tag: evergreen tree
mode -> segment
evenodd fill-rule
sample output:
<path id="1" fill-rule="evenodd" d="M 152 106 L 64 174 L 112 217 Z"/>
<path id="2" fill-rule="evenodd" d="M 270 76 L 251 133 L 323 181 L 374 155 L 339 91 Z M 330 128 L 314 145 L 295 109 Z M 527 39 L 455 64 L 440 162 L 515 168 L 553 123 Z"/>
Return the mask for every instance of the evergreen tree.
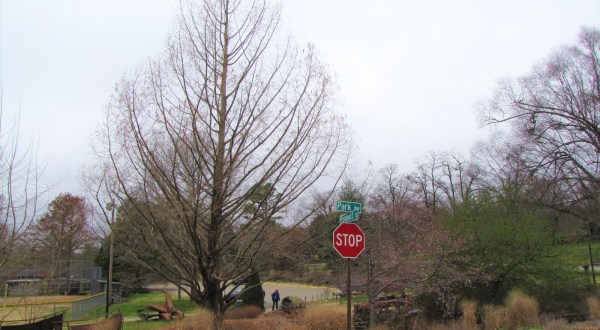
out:
<path id="1" fill-rule="evenodd" d="M 244 293 L 243 298 L 244 305 L 254 305 L 260 307 L 264 312 L 264 301 L 265 293 L 262 286 L 258 272 L 254 272 L 249 276 L 247 280 L 247 284 L 246 284 L 249 289 Z"/>

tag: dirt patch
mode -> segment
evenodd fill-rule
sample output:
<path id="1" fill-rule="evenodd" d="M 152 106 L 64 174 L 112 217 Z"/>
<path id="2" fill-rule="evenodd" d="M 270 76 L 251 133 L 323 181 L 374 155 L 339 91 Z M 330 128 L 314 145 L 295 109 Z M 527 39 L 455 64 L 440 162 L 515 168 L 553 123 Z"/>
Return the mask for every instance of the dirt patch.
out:
<path id="1" fill-rule="evenodd" d="M 72 307 L 72 302 L 89 297 L 90 296 L 67 296 L 62 295 L 58 296 L 25 296 L 0 298 L 0 320 L 5 321 L 14 321 L 27 320 L 31 318 L 39 317 L 68 309 Z"/>
<path id="2" fill-rule="evenodd" d="M 22 296 L 8 297 L 0 299 L 0 305 L 5 306 L 21 305 L 42 304 L 49 304 L 58 303 L 71 302 L 90 297 L 88 296 L 77 296 L 61 295 L 56 296 Z"/>

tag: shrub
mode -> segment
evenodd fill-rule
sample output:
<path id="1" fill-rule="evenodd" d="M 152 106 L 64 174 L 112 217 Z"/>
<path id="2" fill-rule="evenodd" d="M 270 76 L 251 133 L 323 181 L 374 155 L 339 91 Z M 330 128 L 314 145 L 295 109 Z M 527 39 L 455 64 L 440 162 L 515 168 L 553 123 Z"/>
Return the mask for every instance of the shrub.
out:
<path id="1" fill-rule="evenodd" d="M 580 315 L 582 318 L 588 311 L 588 307 L 586 303 L 586 298 L 595 293 L 595 288 L 591 285 L 582 281 L 583 276 L 570 276 L 557 274 L 556 279 L 543 281 L 538 285 L 528 286 L 527 292 L 530 296 L 535 297 L 540 304 L 540 310 L 545 313 L 558 314 L 562 314 L 567 313 Z M 576 273 L 574 275 L 582 275 Z"/>
<path id="2" fill-rule="evenodd" d="M 513 290 L 508 296 L 506 300 L 506 326 L 511 329 L 516 329 L 520 327 L 534 327 L 540 325 L 539 314 L 539 305 L 534 299 L 517 290 Z"/>
<path id="3" fill-rule="evenodd" d="M 484 329 L 495 330 L 493 329 L 498 329 L 504 326 L 504 321 L 506 313 L 504 306 L 486 305 L 484 308 L 484 314 L 483 321 Z"/>
<path id="4" fill-rule="evenodd" d="M 309 305 L 305 310 L 302 318 L 302 322 L 305 328 L 305 329 L 324 330 L 335 330 L 339 329 L 341 330 L 346 329 L 346 319 L 345 306 L 339 305 Z"/>
<path id="5" fill-rule="evenodd" d="M 444 317 L 444 312 L 441 306 L 438 302 L 440 299 L 439 293 L 429 292 L 418 294 L 413 301 L 413 305 L 418 307 L 424 310 L 424 316 L 429 320 L 440 320 Z"/>
<path id="6" fill-rule="evenodd" d="M 243 294 L 243 299 L 244 305 L 251 305 L 258 306 L 262 312 L 265 308 L 264 304 L 265 292 L 263 289 L 258 272 L 254 272 L 249 276 L 247 280 L 246 286 L 250 288 Z"/>

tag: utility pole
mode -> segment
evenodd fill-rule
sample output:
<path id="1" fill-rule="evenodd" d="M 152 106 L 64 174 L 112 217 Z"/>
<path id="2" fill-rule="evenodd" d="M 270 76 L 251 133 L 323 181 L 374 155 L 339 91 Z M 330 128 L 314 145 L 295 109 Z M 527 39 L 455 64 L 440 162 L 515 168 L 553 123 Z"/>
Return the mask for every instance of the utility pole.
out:
<path id="1" fill-rule="evenodd" d="M 110 202 L 111 218 L 109 239 L 110 240 L 109 245 L 109 257 L 108 274 L 106 294 L 107 294 L 106 299 L 106 305 L 105 314 L 107 318 L 110 314 L 109 313 L 109 308 L 112 302 L 112 282 L 113 260 L 113 242 L 114 244 L 113 237 L 113 229 L 115 214 L 115 210 L 114 199 Z"/>

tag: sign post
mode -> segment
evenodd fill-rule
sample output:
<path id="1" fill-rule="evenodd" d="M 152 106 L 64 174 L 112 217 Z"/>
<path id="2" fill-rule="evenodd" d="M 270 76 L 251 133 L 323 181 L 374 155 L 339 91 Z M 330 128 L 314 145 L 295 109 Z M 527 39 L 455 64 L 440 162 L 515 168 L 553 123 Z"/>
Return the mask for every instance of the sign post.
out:
<path id="1" fill-rule="evenodd" d="M 356 258 L 365 250 L 365 233 L 354 223 L 343 222 L 333 231 L 333 246 L 342 258 L 347 258 L 347 281 L 346 285 L 347 303 L 347 329 L 351 330 L 351 303 L 352 298 L 351 279 L 351 260 Z"/>
<path id="2" fill-rule="evenodd" d="M 351 285 L 351 260 L 349 257 L 347 260 L 347 281 L 346 285 L 347 303 L 347 330 L 351 330 L 352 328 L 351 323 L 352 325 L 352 317 L 351 319 L 352 312 L 351 307 L 352 301 L 351 303 L 352 298 Z"/>

